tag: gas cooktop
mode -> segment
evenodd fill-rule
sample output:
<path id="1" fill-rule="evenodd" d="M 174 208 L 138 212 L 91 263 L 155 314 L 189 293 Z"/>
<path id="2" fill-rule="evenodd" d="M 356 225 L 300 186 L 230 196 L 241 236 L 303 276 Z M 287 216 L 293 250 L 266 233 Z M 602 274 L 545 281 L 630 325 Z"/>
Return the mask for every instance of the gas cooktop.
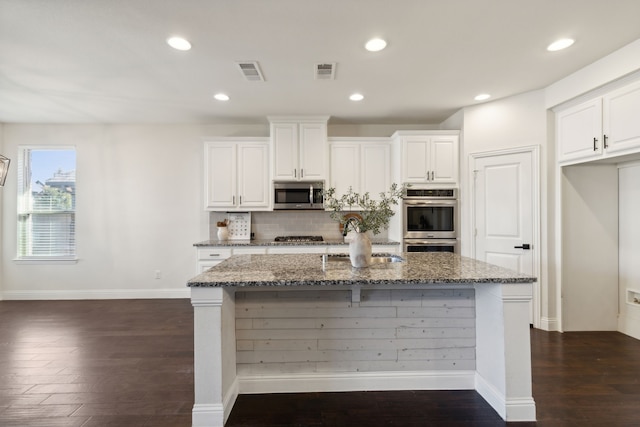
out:
<path id="1" fill-rule="evenodd" d="M 275 242 L 318 242 L 323 241 L 323 237 L 321 236 L 279 236 L 274 239 Z"/>

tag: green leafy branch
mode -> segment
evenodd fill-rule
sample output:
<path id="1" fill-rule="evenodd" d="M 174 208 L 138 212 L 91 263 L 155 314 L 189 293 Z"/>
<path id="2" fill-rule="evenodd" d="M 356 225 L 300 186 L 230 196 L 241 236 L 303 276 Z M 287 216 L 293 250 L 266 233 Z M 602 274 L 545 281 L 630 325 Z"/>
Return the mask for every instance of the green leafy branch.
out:
<path id="1" fill-rule="evenodd" d="M 398 186 L 395 182 L 391 186 L 389 191 L 380 193 L 380 198 L 376 200 L 371 198 L 369 192 L 361 194 L 353 191 L 350 186 L 348 192 L 339 197 L 335 196 L 335 188 L 331 187 L 323 193 L 324 197 L 325 207 L 331 210 L 330 216 L 333 220 L 337 221 L 344 226 L 345 234 L 349 231 L 363 232 L 370 231 L 374 234 L 379 234 L 381 230 L 388 228 L 390 218 L 395 214 L 392 206 L 397 205 L 405 192 L 407 185 Z M 351 216 L 347 216 L 346 214 L 353 211 L 358 211 L 362 219 Z"/>

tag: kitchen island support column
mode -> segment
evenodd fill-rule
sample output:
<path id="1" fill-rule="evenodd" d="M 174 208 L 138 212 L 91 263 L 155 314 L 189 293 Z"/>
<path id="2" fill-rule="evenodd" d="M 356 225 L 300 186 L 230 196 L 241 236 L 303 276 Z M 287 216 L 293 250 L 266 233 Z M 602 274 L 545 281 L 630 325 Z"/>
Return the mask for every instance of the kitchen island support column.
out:
<path id="1" fill-rule="evenodd" d="M 236 374 L 235 331 L 235 307 L 233 291 L 227 288 L 191 288 L 191 299 L 194 310 L 194 404 L 192 412 L 192 427 L 222 427 L 232 408 L 238 393 Z"/>
<path id="2" fill-rule="evenodd" d="M 476 284 L 476 390 L 498 413 L 505 421 L 536 421 L 535 403 L 532 394 L 532 386 L 529 308 L 532 297 L 532 283 L 505 284 L 493 283 Z"/>

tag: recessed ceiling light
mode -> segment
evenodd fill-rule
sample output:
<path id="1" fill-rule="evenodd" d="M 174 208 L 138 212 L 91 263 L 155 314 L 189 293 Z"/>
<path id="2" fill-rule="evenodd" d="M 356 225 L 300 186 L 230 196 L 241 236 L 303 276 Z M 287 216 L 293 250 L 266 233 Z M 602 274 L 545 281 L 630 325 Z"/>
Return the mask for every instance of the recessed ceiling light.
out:
<path id="1" fill-rule="evenodd" d="M 477 101 L 483 101 L 488 99 L 492 96 L 488 94 L 480 94 L 473 98 Z"/>
<path id="2" fill-rule="evenodd" d="M 375 38 L 370 40 L 365 44 L 365 47 L 368 51 L 375 52 L 379 51 L 385 48 L 387 44 L 385 40 L 379 38 Z"/>
<path id="3" fill-rule="evenodd" d="M 229 96 L 223 93 L 219 93 L 214 95 L 214 98 L 219 101 L 227 101 L 230 99 Z"/>
<path id="4" fill-rule="evenodd" d="M 349 99 L 353 101 L 360 101 L 364 99 L 364 97 L 362 94 L 358 93 L 353 93 L 355 94 L 350 95 Z"/>
<path id="5" fill-rule="evenodd" d="M 190 42 L 185 39 L 181 37 L 174 36 L 167 39 L 167 42 L 172 48 L 183 51 L 191 50 L 191 46 Z"/>
<path id="6" fill-rule="evenodd" d="M 558 51 L 566 48 L 574 44 L 574 40 L 566 38 L 567 39 L 560 39 L 550 44 L 547 48 L 548 51 Z"/>

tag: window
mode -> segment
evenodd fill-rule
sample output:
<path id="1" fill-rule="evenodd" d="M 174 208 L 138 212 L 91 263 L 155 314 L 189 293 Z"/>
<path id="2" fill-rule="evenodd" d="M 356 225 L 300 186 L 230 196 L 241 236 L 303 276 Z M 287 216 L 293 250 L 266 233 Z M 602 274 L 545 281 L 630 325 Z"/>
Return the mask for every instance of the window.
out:
<path id="1" fill-rule="evenodd" d="M 75 230 L 76 185 L 76 156 L 74 148 L 64 147 L 51 147 L 43 148 L 21 147 L 18 160 L 18 259 L 75 259 L 76 253 Z"/>

